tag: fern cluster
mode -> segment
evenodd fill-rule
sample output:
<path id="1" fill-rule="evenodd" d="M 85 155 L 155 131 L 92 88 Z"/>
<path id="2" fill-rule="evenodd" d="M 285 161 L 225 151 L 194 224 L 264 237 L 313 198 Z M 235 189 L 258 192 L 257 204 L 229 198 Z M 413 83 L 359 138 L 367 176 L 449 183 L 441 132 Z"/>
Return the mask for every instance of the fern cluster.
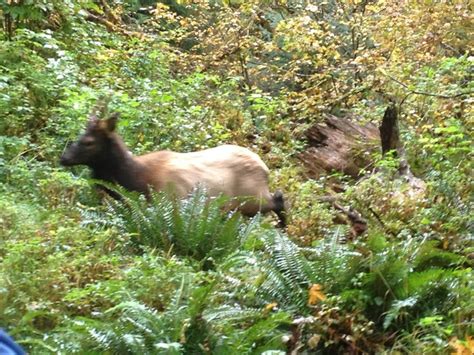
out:
<path id="1" fill-rule="evenodd" d="M 197 189 L 185 199 L 179 199 L 166 192 L 151 192 L 148 201 L 142 196 L 126 191 L 120 190 L 122 198 L 120 201 L 111 201 L 110 206 L 114 213 L 119 216 L 121 228 L 143 245 L 161 249 L 180 255 L 190 256 L 198 260 L 208 260 L 218 259 L 236 249 L 240 243 L 241 235 L 241 218 L 239 213 L 233 211 L 224 213 L 229 201 L 227 197 L 221 196 L 214 198 L 209 198 L 204 189 Z"/>
<path id="2" fill-rule="evenodd" d="M 379 233 L 370 234 L 351 244 L 341 243 L 337 234 L 327 236 L 310 247 L 299 247 L 287 234 L 268 225 L 258 216 L 248 221 L 225 209 L 228 200 L 222 197 L 210 199 L 199 189 L 182 201 L 164 193 L 153 193 L 148 200 L 131 192 L 121 191 L 122 199 L 108 203 L 108 212 L 98 209 L 83 213 L 83 227 L 99 231 L 113 225 L 143 247 L 143 255 L 131 257 L 141 261 L 123 265 L 122 275 L 116 270 L 116 279 L 93 283 L 72 290 L 62 299 L 81 310 L 87 307 L 94 316 L 65 317 L 62 324 L 42 340 L 32 338 L 24 342 L 35 349 L 62 353 L 99 352 L 141 354 L 164 353 L 168 354 L 205 353 L 245 354 L 304 349 L 311 351 L 348 351 L 353 348 L 370 351 L 382 333 L 399 334 L 393 342 L 406 349 L 439 333 L 438 339 L 453 331 L 444 325 L 456 317 L 460 329 L 469 329 L 472 309 L 472 276 L 469 269 L 463 267 L 465 259 L 440 248 L 437 242 L 430 240 L 397 240 Z M 24 322 L 56 322 L 58 318 L 43 318 L 46 312 L 39 310 L 28 313 Z M 309 302 L 310 290 L 316 284 L 327 298 L 318 302 Z M 111 241 L 106 239 L 96 244 L 100 247 Z M 11 265 L 15 261 L 7 260 L 3 265 Z"/>
<path id="3" fill-rule="evenodd" d="M 164 309 L 159 311 L 148 306 L 143 303 L 133 299 L 126 300 L 109 309 L 95 318 L 77 318 L 69 322 L 66 332 L 53 337 L 53 343 L 60 349 L 62 344 L 67 344 L 66 353 L 76 353 L 74 344 L 79 342 L 81 351 L 86 350 L 96 352 L 109 352 L 121 354 L 154 354 L 158 353 L 173 354 L 180 354 L 193 347 L 199 347 L 199 344 L 193 344 L 187 339 L 190 333 L 195 330 L 195 324 L 206 300 L 206 295 L 213 285 L 201 286 L 197 285 L 193 274 L 184 274 L 178 287 Z M 206 341 L 206 335 L 201 328 L 201 336 L 198 341 Z M 77 339 L 71 338 L 71 329 Z"/>

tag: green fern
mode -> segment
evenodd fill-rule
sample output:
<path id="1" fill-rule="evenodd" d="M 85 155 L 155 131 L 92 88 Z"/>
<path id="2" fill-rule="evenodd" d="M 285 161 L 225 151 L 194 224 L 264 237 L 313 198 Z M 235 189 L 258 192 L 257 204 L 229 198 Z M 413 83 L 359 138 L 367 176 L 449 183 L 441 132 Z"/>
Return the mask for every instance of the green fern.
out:
<path id="1" fill-rule="evenodd" d="M 222 196 L 210 199 L 204 190 L 195 190 L 188 198 L 180 200 L 164 192 L 152 192 L 149 201 L 139 195 L 115 189 L 121 193 L 122 201 L 110 201 L 110 209 L 120 218 L 120 227 L 142 244 L 155 248 L 170 250 L 177 254 L 191 256 L 198 260 L 219 259 L 233 251 L 240 245 L 241 225 L 241 215 L 235 212 L 228 213 L 224 212 L 228 199 Z"/>
<path id="2" fill-rule="evenodd" d="M 414 307 L 418 301 L 419 301 L 417 297 L 410 297 L 403 300 L 397 300 L 393 302 L 388 312 L 386 312 L 383 323 L 383 328 L 386 329 L 397 319 L 402 316 L 406 316 L 410 313 L 404 310 L 406 309 L 410 309 Z"/>
<path id="3" fill-rule="evenodd" d="M 282 336 L 289 333 L 280 327 L 284 325 L 288 326 L 292 323 L 289 314 L 282 312 L 276 312 L 278 313 L 271 314 L 267 317 L 254 319 L 253 325 L 249 327 L 242 332 L 236 331 L 232 333 L 230 339 L 225 343 L 232 351 L 227 353 L 242 354 L 260 354 L 266 351 L 278 349 L 281 350 L 285 349 L 285 345 L 282 340 Z"/>
<path id="4" fill-rule="evenodd" d="M 288 327 L 291 323 L 291 318 L 290 314 L 281 311 L 270 313 L 265 312 L 261 309 L 243 309 L 237 306 L 227 306 L 205 312 L 204 317 L 214 330 L 226 334 L 225 342 L 216 345 L 216 353 L 241 354 L 260 354 L 267 350 L 284 349 L 285 345 L 282 339 L 284 335 L 288 334 Z"/>
<path id="5" fill-rule="evenodd" d="M 349 245 L 340 243 L 338 237 L 331 235 L 320 241 L 312 248 L 308 248 L 304 251 L 308 254 L 313 272 L 318 276 L 318 282 L 326 286 L 333 294 L 339 294 L 352 287 L 353 281 L 358 273 L 360 273 L 365 266 L 362 254 Z"/>
<path id="6" fill-rule="evenodd" d="M 438 248 L 439 241 L 429 241 L 422 243 L 413 255 L 411 259 L 415 268 L 419 271 L 425 270 L 431 268 L 455 267 L 463 262 L 463 258 L 456 254 Z"/>
<path id="7" fill-rule="evenodd" d="M 434 269 L 429 269 L 429 270 L 418 272 L 413 272 L 409 274 L 406 280 L 405 286 L 403 289 L 403 293 L 398 296 L 405 297 L 411 295 L 422 295 L 429 292 L 429 289 L 434 288 L 440 287 L 443 280 L 451 271 L 450 270 Z"/>
<path id="8" fill-rule="evenodd" d="M 204 318 L 209 322 L 217 322 L 221 321 L 230 322 L 240 322 L 249 320 L 253 319 L 262 315 L 262 310 L 253 308 L 249 309 L 245 309 L 235 306 L 226 305 L 215 309 L 211 309 L 204 312 Z"/>
<path id="9" fill-rule="evenodd" d="M 158 311 L 135 300 L 125 301 L 108 310 L 97 319 L 81 318 L 75 319 L 69 329 L 74 328 L 76 334 L 82 334 L 80 341 L 82 350 L 88 349 L 92 351 L 117 353 L 118 354 L 154 354 L 158 353 L 169 354 L 179 354 L 191 349 L 196 349 L 206 341 L 208 335 L 199 323 L 204 308 L 207 304 L 210 293 L 214 286 L 213 283 L 203 286 L 197 286 L 193 274 L 183 274 L 180 286 L 176 290 L 171 300 L 163 311 Z"/>
<path id="10" fill-rule="evenodd" d="M 230 283 L 229 287 L 241 290 L 241 294 L 252 295 L 259 306 L 263 306 L 275 302 L 284 309 L 305 312 L 309 311 L 307 305 L 309 287 L 318 280 L 315 270 L 306 258 L 299 247 L 284 234 L 274 229 L 260 229 L 254 237 L 259 240 L 251 242 L 247 234 L 247 244 L 258 248 L 252 252 L 241 251 L 232 255 L 220 265 L 222 274 L 234 271 L 237 277 L 233 278 L 227 276 L 224 281 Z M 244 270 L 242 275 L 238 274 L 240 270 Z M 253 279 L 253 283 L 248 281 Z M 242 281 L 245 277 L 246 282 Z"/>

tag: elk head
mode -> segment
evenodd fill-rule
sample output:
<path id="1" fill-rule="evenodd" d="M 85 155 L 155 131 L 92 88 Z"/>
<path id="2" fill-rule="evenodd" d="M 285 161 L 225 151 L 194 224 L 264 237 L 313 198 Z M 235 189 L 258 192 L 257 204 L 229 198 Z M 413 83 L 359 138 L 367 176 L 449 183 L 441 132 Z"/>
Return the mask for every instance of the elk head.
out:
<path id="1" fill-rule="evenodd" d="M 60 163 L 65 166 L 83 165 L 96 166 L 108 161 L 110 155 L 111 147 L 116 135 L 114 133 L 119 115 L 119 113 L 113 113 L 106 119 L 102 120 L 98 119 L 97 112 L 94 112 L 89 118 L 85 132 L 80 136 L 78 140 L 68 147 L 60 158 Z M 103 103 L 101 107 L 102 114 L 106 111 Z"/>

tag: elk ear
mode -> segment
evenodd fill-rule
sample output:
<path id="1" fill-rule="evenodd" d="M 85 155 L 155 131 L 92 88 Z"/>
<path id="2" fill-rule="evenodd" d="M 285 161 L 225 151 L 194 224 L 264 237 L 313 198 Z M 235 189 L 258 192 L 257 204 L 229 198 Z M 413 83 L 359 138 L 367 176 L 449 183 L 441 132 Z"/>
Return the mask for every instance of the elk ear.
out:
<path id="1" fill-rule="evenodd" d="M 111 114 L 111 115 L 105 122 L 107 131 L 112 132 L 115 130 L 116 126 L 118 120 L 120 115 L 118 112 L 115 112 Z"/>

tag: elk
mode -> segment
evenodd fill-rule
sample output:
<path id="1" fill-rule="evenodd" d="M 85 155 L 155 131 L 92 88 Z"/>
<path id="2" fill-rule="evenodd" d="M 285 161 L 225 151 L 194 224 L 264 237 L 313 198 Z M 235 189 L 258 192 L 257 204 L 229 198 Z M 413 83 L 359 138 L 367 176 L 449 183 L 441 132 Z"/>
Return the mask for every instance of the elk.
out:
<path id="1" fill-rule="evenodd" d="M 85 132 L 77 141 L 67 148 L 61 157 L 60 162 L 63 166 L 86 165 L 91 169 L 93 178 L 120 185 L 126 189 L 149 195 L 151 188 L 157 191 L 170 190 L 182 199 L 198 186 L 204 187 L 210 197 L 222 194 L 231 198 L 231 209 L 238 209 L 243 215 L 253 216 L 259 213 L 275 212 L 279 219 L 279 227 L 286 227 L 284 198 L 281 192 L 270 193 L 268 183 L 269 170 L 258 155 L 245 148 L 234 145 L 223 145 L 205 150 L 187 153 L 181 153 L 170 151 L 158 151 L 139 156 L 133 156 L 125 145 L 122 138 L 115 132 L 119 114 L 114 112 L 106 119 L 100 119 L 94 114 L 89 117 Z M 105 189 L 108 194 L 115 198 L 120 198 L 115 192 Z"/>

